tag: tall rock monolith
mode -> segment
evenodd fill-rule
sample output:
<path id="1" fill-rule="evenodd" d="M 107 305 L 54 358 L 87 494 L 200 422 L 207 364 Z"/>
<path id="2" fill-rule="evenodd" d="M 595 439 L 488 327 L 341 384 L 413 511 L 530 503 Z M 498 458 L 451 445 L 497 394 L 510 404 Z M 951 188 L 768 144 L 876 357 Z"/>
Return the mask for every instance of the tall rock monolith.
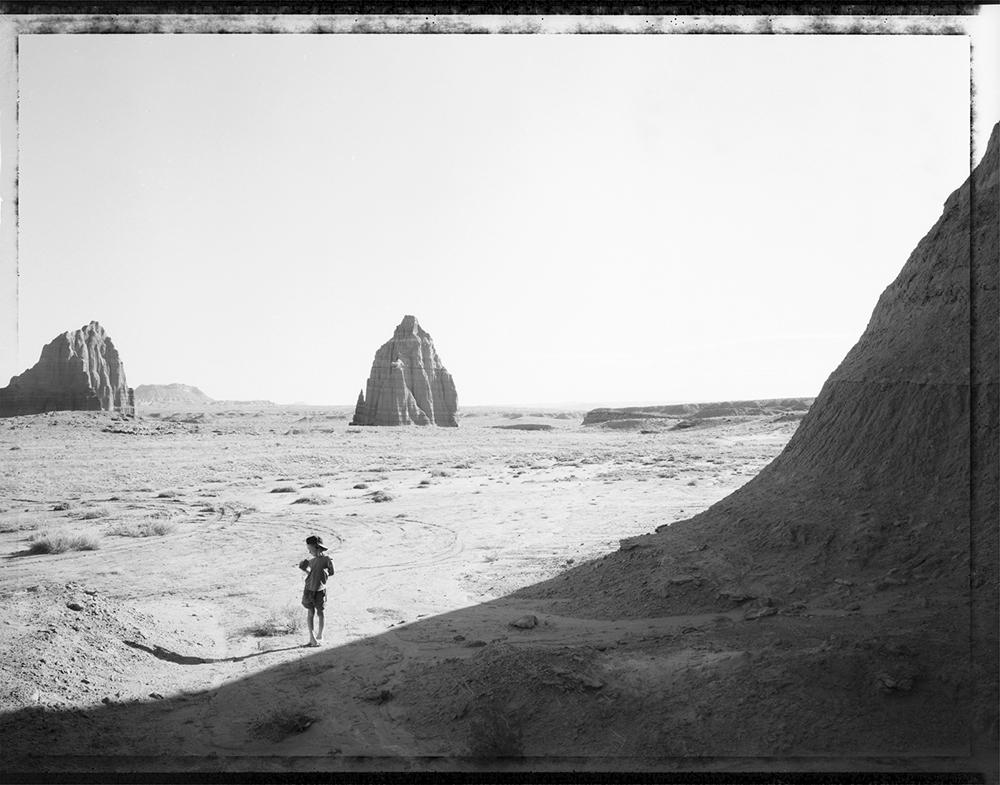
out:
<path id="1" fill-rule="evenodd" d="M 76 330 L 61 334 L 43 348 L 38 362 L 23 373 L 13 377 L 7 387 L 0 389 L 0 416 L 7 417 L 62 410 L 101 410 L 115 412 L 127 416 L 134 416 L 134 393 L 127 385 L 123 363 L 111 339 L 100 324 L 94 321 Z"/>
<path id="2" fill-rule="evenodd" d="M 411 424 L 456 427 L 457 395 L 455 385 L 451 375 L 442 364 L 430 335 L 419 324 L 415 316 L 407 315 L 395 329 L 393 337 L 377 350 L 365 389 L 359 395 L 352 425 L 398 426 Z"/>

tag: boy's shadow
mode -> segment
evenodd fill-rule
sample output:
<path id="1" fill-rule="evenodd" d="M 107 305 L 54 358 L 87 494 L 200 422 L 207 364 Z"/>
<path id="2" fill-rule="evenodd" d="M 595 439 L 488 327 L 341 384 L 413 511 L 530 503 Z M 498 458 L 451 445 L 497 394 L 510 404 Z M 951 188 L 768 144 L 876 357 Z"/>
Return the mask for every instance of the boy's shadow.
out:
<path id="1" fill-rule="evenodd" d="M 171 651 L 158 645 L 148 646 L 137 642 L 125 640 L 124 644 L 132 648 L 146 652 L 160 659 L 177 664 L 188 665 L 194 665 L 229 662 L 238 662 L 266 654 L 303 648 L 301 645 L 265 650 L 245 655 L 225 658 L 206 658 L 184 655 Z"/>

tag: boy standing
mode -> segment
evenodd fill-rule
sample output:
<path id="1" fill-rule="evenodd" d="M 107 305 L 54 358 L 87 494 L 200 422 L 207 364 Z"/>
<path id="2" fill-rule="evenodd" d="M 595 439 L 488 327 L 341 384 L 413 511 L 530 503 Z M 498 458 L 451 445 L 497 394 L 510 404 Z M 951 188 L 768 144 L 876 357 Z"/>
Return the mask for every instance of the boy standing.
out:
<path id="1" fill-rule="evenodd" d="M 328 576 L 334 575 L 334 566 L 330 557 L 325 553 L 326 549 L 320 536 L 314 535 L 306 538 L 306 545 L 312 558 L 303 560 L 299 565 L 300 569 L 306 572 L 305 583 L 302 600 L 302 605 L 308 610 L 307 621 L 310 637 L 307 646 L 314 647 L 319 646 L 323 639 L 324 623 L 324 611 L 326 595 L 326 583 Z M 318 615 L 318 627 L 316 635 L 313 634 L 313 621 Z"/>

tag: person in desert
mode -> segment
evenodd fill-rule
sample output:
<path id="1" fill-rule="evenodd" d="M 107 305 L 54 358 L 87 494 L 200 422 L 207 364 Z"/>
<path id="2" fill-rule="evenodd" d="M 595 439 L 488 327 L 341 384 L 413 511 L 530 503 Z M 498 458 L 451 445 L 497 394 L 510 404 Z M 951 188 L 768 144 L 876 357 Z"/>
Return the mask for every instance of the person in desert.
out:
<path id="1" fill-rule="evenodd" d="M 324 612 L 326 596 L 326 584 L 328 577 L 333 575 L 335 571 L 332 560 L 326 553 L 327 548 L 323 545 L 321 536 L 313 535 L 306 538 L 306 544 L 311 558 L 302 560 L 298 567 L 306 573 L 302 602 L 307 611 L 307 622 L 310 638 L 307 646 L 318 647 L 323 640 L 324 624 Z M 317 630 L 314 636 L 314 618 L 318 619 Z"/>

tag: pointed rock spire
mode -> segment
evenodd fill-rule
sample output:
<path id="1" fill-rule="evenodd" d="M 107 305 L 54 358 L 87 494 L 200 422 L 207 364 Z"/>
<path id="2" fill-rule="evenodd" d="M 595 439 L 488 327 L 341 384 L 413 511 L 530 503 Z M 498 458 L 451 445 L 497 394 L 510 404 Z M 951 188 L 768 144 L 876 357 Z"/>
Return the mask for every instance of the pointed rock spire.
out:
<path id="1" fill-rule="evenodd" d="M 423 330 L 413 315 L 406 315 L 394 331 L 393 337 L 377 350 L 365 390 L 359 394 L 352 425 L 407 425 L 411 424 L 456 427 L 457 395 L 453 379 L 441 362 L 429 333 Z"/>

